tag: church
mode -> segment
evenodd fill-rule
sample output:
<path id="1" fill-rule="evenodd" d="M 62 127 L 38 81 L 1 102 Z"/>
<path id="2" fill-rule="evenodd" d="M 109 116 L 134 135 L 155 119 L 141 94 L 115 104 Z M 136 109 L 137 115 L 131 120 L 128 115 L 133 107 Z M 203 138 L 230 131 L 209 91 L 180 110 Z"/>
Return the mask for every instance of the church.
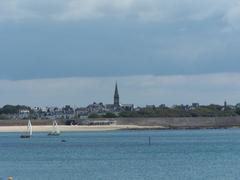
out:
<path id="1" fill-rule="evenodd" d="M 94 102 L 94 103 L 89 105 L 86 107 L 81 108 L 77 108 L 75 111 L 78 117 L 79 116 L 87 116 L 94 113 L 100 115 L 102 115 L 109 112 L 112 113 L 118 113 L 124 111 L 133 111 L 134 109 L 134 105 L 132 104 L 121 104 L 120 101 L 120 97 L 119 92 L 118 85 L 116 82 L 113 97 L 113 102 L 112 104 L 108 104 L 104 105 L 103 103 L 98 103 Z"/>
<path id="2" fill-rule="evenodd" d="M 126 111 L 130 111 L 134 110 L 134 105 L 132 104 L 122 104 L 120 103 L 120 99 L 118 87 L 118 85 L 116 82 L 115 87 L 113 99 L 113 104 L 106 104 L 106 108 L 111 111 L 114 112 Z"/>
<path id="3" fill-rule="evenodd" d="M 116 82 L 115 86 L 114 99 L 114 105 L 115 107 L 119 107 L 120 105 L 119 99 L 118 86 Z"/>

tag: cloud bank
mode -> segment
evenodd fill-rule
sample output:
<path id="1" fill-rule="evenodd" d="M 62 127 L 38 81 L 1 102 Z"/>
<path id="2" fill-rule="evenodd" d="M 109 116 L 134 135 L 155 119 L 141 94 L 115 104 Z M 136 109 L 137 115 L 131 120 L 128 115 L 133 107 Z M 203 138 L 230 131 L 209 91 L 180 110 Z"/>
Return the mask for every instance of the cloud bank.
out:
<path id="1" fill-rule="evenodd" d="M 11 21 L 38 20 L 63 21 L 75 21 L 104 18 L 114 18 L 143 21 L 148 22 L 169 22 L 184 21 L 188 20 L 193 21 L 199 21 L 207 19 L 216 18 L 234 28 L 239 27 L 240 11 L 240 4 L 238 0 L 204 0 L 200 1 L 188 0 L 181 0 L 183 1 L 173 0 L 168 1 L 162 0 L 100 0 L 54 0 L 50 1 L 44 0 L 40 1 L 26 0 L 9 0 L 7 1 L 0 1 L 0 21 Z"/>
<path id="2" fill-rule="evenodd" d="M 238 91 L 240 87 L 237 83 L 240 79 L 239 68 L 240 64 L 239 60 L 240 0 L 203 0 L 199 1 L 189 0 L 59 0 L 43 0 L 39 1 L 27 0 L 0 0 L 0 53 L 1 57 L 0 78 L 0 84 L 1 104 L 58 105 L 70 104 L 74 105 L 86 105 L 95 101 L 102 101 L 106 103 L 111 103 L 114 83 L 117 79 L 120 85 L 122 103 L 134 103 L 138 105 L 151 104 L 173 104 L 197 102 L 204 103 L 221 103 L 226 99 L 233 103 L 237 103 L 240 98 Z"/>
<path id="3" fill-rule="evenodd" d="M 119 86 L 120 99 L 121 103 L 133 103 L 137 105 L 154 104 L 158 105 L 164 103 L 168 105 L 179 104 L 190 104 L 193 102 L 197 102 L 204 104 L 216 103 L 221 104 L 226 100 L 230 103 L 233 104 L 240 102 L 240 96 L 239 92 L 240 86 L 238 82 L 240 81 L 240 73 L 222 73 L 220 74 L 190 75 L 172 76 L 154 76 L 150 75 L 140 76 L 115 77 L 101 78 L 64 78 L 54 79 L 32 80 L 11 81 L 7 80 L 0 80 L 0 88 L 1 100 L 0 105 L 11 104 L 24 104 L 34 106 L 56 105 L 61 106 L 67 104 L 79 106 L 84 106 L 95 101 L 97 102 L 112 103 L 114 88 L 114 84 L 117 79 Z"/>

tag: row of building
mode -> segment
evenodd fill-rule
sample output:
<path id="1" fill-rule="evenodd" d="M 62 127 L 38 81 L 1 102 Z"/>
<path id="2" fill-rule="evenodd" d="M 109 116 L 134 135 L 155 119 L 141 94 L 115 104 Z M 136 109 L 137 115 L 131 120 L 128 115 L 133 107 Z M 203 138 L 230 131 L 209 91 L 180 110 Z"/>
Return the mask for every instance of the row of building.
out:
<path id="1" fill-rule="evenodd" d="M 134 104 L 121 104 L 120 102 L 120 98 L 118 90 L 118 86 L 116 82 L 115 89 L 113 99 L 113 104 L 96 103 L 96 102 L 93 103 L 85 107 L 76 107 L 74 108 L 68 105 L 65 105 L 67 106 L 61 108 L 57 107 L 50 107 L 42 108 L 36 107 L 31 110 L 29 110 L 23 109 L 19 111 L 19 114 L 12 115 L 11 118 L 22 119 L 26 119 L 30 117 L 32 118 L 39 119 L 87 119 L 89 116 L 94 114 L 99 115 L 104 115 L 108 113 L 112 113 L 118 115 L 118 113 L 125 111 L 139 111 L 143 108 L 140 107 L 134 107 Z M 192 103 L 192 105 L 178 105 L 171 107 L 174 108 L 180 108 L 186 110 L 186 111 L 196 109 L 200 107 L 200 103 Z M 227 105 L 227 104 L 226 100 L 223 107 L 222 105 L 222 110 L 238 108 L 240 108 L 240 104 L 233 106 Z M 152 105 L 146 105 L 144 108 L 150 109 L 163 108 L 167 108 L 165 104 L 162 104 L 158 106 Z"/>
<path id="2" fill-rule="evenodd" d="M 32 118 L 41 119 L 65 119 L 82 118 L 86 118 L 90 115 L 92 114 L 103 115 L 107 113 L 112 113 L 117 114 L 123 111 L 133 111 L 134 109 L 134 105 L 132 104 L 120 104 L 120 98 L 118 90 L 118 86 L 116 82 L 113 100 L 113 104 L 109 104 L 99 103 L 94 102 L 86 107 L 82 107 L 74 108 L 68 105 L 62 108 L 56 107 L 50 107 L 42 108 L 36 107 L 31 110 L 20 110 L 18 115 L 14 115 L 17 117 L 15 118 L 25 119 L 29 118 L 31 116 Z"/>

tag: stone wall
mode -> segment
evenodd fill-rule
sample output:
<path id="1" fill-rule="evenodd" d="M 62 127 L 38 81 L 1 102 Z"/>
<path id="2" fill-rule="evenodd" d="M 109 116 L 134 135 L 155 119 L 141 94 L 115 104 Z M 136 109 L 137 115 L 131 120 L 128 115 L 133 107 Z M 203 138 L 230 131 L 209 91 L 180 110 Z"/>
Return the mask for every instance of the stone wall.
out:
<path id="1" fill-rule="evenodd" d="M 163 126 L 167 128 L 216 128 L 231 127 L 240 126 L 240 116 L 235 116 L 237 117 L 196 117 L 176 118 L 123 118 L 115 119 L 119 125 L 130 125 L 149 126 Z"/>

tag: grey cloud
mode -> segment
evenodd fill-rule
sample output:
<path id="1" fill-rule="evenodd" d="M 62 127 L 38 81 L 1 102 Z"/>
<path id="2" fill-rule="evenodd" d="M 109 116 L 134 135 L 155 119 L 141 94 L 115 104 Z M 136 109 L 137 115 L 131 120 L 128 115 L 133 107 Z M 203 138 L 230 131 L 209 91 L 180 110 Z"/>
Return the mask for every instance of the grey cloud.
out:
<path id="1" fill-rule="evenodd" d="M 56 0 L 50 1 L 44 0 L 40 1 L 26 0 L 10 0 L 8 1 L 0 1 L 0 20 L 3 21 L 13 20 L 17 21 L 22 20 L 39 18 L 40 19 L 59 21 L 78 21 L 84 19 L 91 19 L 109 17 L 114 17 L 132 19 L 149 22 L 170 22 L 191 20 L 194 21 L 202 20 L 216 16 L 220 18 L 224 22 L 229 25 L 234 27 L 238 27 L 240 15 L 239 10 L 240 6 L 238 0 L 204 0 L 200 1 L 188 0 L 181 0 L 183 1 L 173 0 L 168 1 L 162 0 L 100 0 Z"/>

